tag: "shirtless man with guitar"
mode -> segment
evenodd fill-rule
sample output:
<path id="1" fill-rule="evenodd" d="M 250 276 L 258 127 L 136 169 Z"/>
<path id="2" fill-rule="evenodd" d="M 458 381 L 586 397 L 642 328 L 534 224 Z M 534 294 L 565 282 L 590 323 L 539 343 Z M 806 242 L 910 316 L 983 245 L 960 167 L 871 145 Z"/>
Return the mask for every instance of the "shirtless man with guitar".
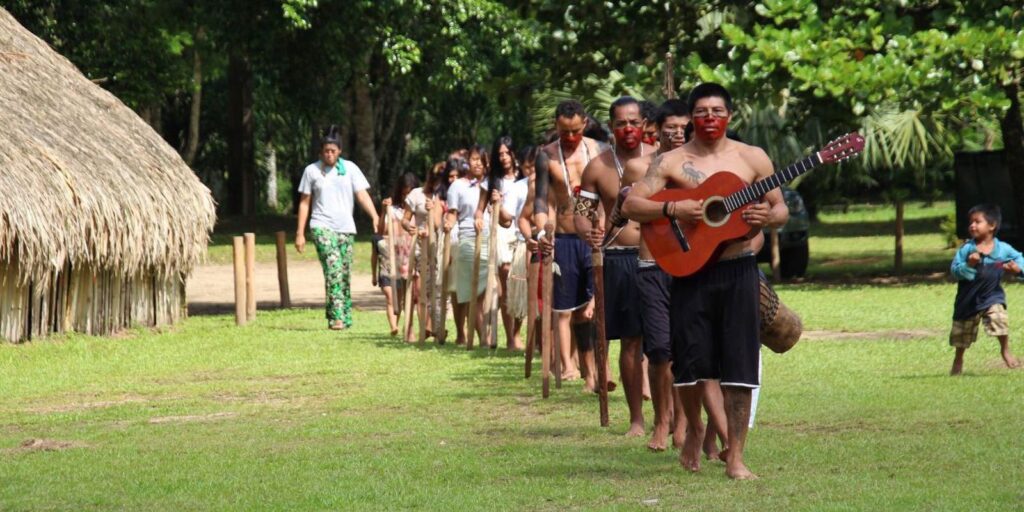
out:
<path id="1" fill-rule="evenodd" d="M 731 173 L 746 185 L 773 174 L 773 164 L 762 149 L 725 138 L 726 130 L 733 113 L 731 98 L 725 87 L 707 82 L 694 88 L 688 100 L 690 115 L 695 128 L 693 140 L 654 159 L 643 180 L 635 183 L 621 211 L 628 218 L 643 223 L 667 219 L 673 226 L 673 235 L 662 237 L 662 244 L 671 244 L 678 252 L 707 254 L 706 261 L 690 263 L 686 269 L 673 268 L 670 273 L 687 276 L 673 279 L 671 291 L 671 330 L 675 385 L 679 388 L 687 423 L 686 437 L 680 455 L 681 464 L 690 471 L 699 471 L 704 432 L 701 414 L 701 398 L 705 381 L 719 381 L 723 389 L 730 447 L 725 454 L 727 476 L 736 479 L 757 478 L 745 465 L 743 457 L 750 412 L 751 390 L 759 386 L 758 370 L 760 353 L 758 299 L 759 278 L 754 253 L 763 226 L 783 226 L 788 218 L 788 210 L 778 188 L 766 192 L 763 201 L 754 202 L 722 218 L 713 211 L 705 213 L 703 201 L 716 202 L 715 195 L 703 199 L 657 200 L 669 188 L 688 190 L 697 189 L 710 177 L 722 173 Z M 748 236 L 730 234 L 724 241 L 686 238 L 683 228 L 696 223 L 717 224 L 730 221 L 729 217 L 741 217 Z M 656 250 L 652 241 L 644 236 L 656 258 L 667 249 Z M 659 258 L 659 266 L 667 267 Z"/>

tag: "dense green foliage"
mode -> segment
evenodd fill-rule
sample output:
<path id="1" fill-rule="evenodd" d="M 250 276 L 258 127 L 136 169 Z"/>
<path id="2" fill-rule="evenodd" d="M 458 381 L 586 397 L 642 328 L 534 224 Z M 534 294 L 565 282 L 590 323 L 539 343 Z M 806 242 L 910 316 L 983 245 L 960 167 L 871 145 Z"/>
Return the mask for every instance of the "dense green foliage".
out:
<path id="1" fill-rule="evenodd" d="M 765 146 L 780 165 L 839 133 L 861 128 L 872 143 L 871 157 L 837 172 L 814 172 L 800 186 L 811 206 L 894 189 L 897 198 L 948 189 L 951 152 L 1005 146 L 1010 155 L 1024 155 L 1019 99 L 1024 50 L 1024 11 L 1015 2 L 950 0 L 901 2 L 781 0 L 750 2 L 722 0 L 657 1 L 447 0 L 228 0 L 129 0 L 115 5 L 97 0 L 6 0 L 3 7 L 141 114 L 183 153 L 229 211 L 252 211 L 266 202 L 264 184 L 274 172 L 285 203 L 303 165 L 312 159 L 315 135 L 331 122 L 343 126 L 345 153 L 362 167 L 379 193 L 401 172 L 422 173 L 452 149 L 510 133 L 520 145 L 540 140 L 553 99 L 575 94 L 596 107 L 627 91 L 657 101 L 664 97 L 665 51 L 676 54 L 674 73 L 679 94 L 701 81 L 718 80 L 731 88 L 740 105 L 737 127 L 749 141 Z M 1024 157 L 1009 160 L 1024 192 Z"/>

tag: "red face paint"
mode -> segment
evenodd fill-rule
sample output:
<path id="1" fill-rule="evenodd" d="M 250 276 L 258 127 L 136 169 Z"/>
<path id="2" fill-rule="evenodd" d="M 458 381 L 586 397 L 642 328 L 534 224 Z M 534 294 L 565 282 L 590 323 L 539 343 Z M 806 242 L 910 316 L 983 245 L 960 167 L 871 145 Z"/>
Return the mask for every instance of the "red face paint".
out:
<path id="1" fill-rule="evenodd" d="M 617 143 L 628 150 L 632 150 L 639 146 L 644 137 L 644 133 L 641 127 L 636 127 L 627 126 L 612 130 Z"/>
<path id="2" fill-rule="evenodd" d="M 645 144 L 652 145 L 656 145 L 658 139 L 656 134 L 649 134 L 645 133 L 642 140 Z"/>
<path id="3" fill-rule="evenodd" d="M 725 136 L 729 122 L 728 118 L 721 118 L 713 116 L 699 117 L 693 118 L 694 130 L 694 135 L 698 138 L 705 142 L 714 142 Z"/>
<path id="4" fill-rule="evenodd" d="M 579 145 L 583 138 L 582 132 L 574 135 L 572 134 L 566 134 L 560 135 L 560 142 L 562 149 L 566 152 L 573 152 Z"/>

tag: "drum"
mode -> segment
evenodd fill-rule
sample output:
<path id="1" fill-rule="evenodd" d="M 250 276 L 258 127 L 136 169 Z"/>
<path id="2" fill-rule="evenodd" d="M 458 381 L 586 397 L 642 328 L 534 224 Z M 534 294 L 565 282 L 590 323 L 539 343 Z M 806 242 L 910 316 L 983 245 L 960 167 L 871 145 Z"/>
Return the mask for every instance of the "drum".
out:
<path id="1" fill-rule="evenodd" d="M 785 305 L 781 301 L 764 274 L 760 276 L 760 285 L 761 343 L 776 353 L 784 353 L 793 347 L 799 339 L 802 333 L 802 321 L 796 313 Z"/>

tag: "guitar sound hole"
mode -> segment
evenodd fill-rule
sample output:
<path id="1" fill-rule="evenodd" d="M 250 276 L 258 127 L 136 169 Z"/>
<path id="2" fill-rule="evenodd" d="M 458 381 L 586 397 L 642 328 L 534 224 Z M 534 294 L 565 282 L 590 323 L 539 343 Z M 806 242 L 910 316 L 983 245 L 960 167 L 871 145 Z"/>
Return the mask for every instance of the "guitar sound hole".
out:
<path id="1" fill-rule="evenodd" d="M 729 213 L 724 202 L 720 200 L 707 202 L 704 203 L 706 222 L 713 225 L 722 223 L 725 220 Z"/>

